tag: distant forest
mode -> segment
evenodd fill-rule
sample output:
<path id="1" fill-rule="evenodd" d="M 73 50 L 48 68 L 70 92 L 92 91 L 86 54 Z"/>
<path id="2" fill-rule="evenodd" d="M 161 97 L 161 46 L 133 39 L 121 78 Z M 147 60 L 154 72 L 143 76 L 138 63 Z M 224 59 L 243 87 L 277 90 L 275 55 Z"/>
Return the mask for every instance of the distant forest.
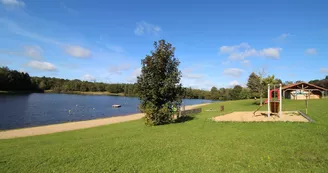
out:
<path id="1" fill-rule="evenodd" d="M 309 83 L 322 87 L 328 89 L 328 75 L 323 79 L 318 79 L 309 81 Z"/>
<path id="2" fill-rule="evenodd" d="M 11 70 L 7 67 L 0 67 L 0 91 L 21 91 L 42 92 L 45 90 L 51 90 L 54 92 L 73 92 L 77 91 L 84 92 L 108 92 L 118 94 L 118 93 L 122 94 L 126 96 L 137 96 L 136 85 L 134 84 L 127 84 L 123 83 L 119 84 L 111 84 L 99 82 L 92 82 L 77 80 L 78 79 L 73 80 L 45 77 L 30 77 L 28 73 L 23 72 L 19 72 L 16 70 Z M 185 88 L 185 93 L 184 98 L 205 99 L 209 99 L 210 92 L 204 90 Z"/>
<path id="3" fill-rule="evenodd" d="M 62 93 L 71 92 L 108 92 L 117 94 L 121 94 L 127 96 L 137 96 L 136 84 L 127 84 L 123 83 L 119 84 L 112 84 L 97 82 L 92 82 L 77 80 L 78 79 L 73 80 L 45 77 L 30 77 L 28 73 L 23 72 L 19 72 L 16 70 L 11 70 L 7 67 L 0 67 L 0 91 L 19 91 L 42 92 L 45 90 L 51 90 L 54 92 L 64 92 Z M 249 77 L 248 87 L 244 87 L 237 85 L 232 88 L 223 88 L 217 89 L 216 87 L 212 87 L 210 91 L 197 89 L 188 88 L 184 88 L 184 94 L 183 98 L 200 99 L 223 100 L 232 100 L 247 99 L 260 96 L 256 88 L 255 89 L 251 87 L 252 82 L 249 81 L 253 78 L 257 76 L 253 73 Z M 328 89 L 328 75 L 326 78 L 322 79 L 311 80 L 309 83 L 317 85 Z M 277 79 L 273 76 L 268 76 L 264 81 L 268 80 L 268 83 L 281 83 L 281 80 Z M 285 85 L 301 82 L 302 81 L 291 82 L 293 81 L 287 81 L 282 84 Z"/>

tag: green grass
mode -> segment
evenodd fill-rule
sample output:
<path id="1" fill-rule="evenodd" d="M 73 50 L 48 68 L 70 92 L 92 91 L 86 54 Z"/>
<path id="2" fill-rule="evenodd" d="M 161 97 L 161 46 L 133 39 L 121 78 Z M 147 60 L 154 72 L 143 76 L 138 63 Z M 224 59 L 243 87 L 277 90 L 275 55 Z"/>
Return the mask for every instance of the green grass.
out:
<path id="1" fill-rule="evenodd" d="M 181 123 L 152 127 L 145 126 L 142 120 L 110 125 L 94 128 L 48 135 L 6 140 L 0 140 L 0 172 L 328 172 L 328 99 L 323 100 L 310 100 L 309 116 L 317 122 L 313 123 L 286 123 L 282 122 L 260 123 L 220 123 L 209 121 L 210 117 L 234 111 L 250 111 L 255 110 L 257 106 L 252 104 L 252 100 L 217 103 L 206 106 L 202 109 L 219 109 L 219 105 L 225 105 L 225 112 L 204 112 L 195 116 L 193 120 Z M 283 110 L 297 110 L 304 109 L 305 105 L 304 101 L 292 101 L 286 100 L 283 106 Z"/>

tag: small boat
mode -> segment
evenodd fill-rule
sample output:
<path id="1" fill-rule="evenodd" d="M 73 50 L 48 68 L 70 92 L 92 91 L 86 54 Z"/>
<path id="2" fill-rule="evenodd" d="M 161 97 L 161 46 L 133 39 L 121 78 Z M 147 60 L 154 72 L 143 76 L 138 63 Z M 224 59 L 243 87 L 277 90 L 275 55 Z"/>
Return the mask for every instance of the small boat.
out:
<path id="1" fill-rule="evenodd" d="M 118 108 L 122 106 L 121 105 L 115 104 L 111 106 L 114 108 Z"/>

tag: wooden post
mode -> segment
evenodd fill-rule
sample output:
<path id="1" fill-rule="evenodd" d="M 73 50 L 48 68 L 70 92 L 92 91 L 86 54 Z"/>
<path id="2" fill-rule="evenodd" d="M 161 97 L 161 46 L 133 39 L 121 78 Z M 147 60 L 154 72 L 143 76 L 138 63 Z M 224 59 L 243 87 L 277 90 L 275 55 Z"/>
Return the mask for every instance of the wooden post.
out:
<path id="1" fill-rule="evenodd" d="M 306 114 L 308 114 L 308 97 L 306 97 Z"/>
<path id="2" fill-rule="evenodd" d="M 270 84 L 268 84 L 268 104 L 267 102 L 268 106 L 268 117 L 270 117 L 270 111 L 271 113 L 270 108 Z"/>
<path id="3" fill-rule="evenodd" d="M 281 96 L 282 92 L 282 84 L 280 84 L 279 92 L 280 100 L 279 99 L 280 103 L 280 108 L 278 109 L 280 109 L 279 113 L 279 117 L 282 117 L 282 94 Z"/>
<path id="4" fill-rule="evenodd" d="M 177 118 L 181 117 L 181 111 L 182 105 L 180 105 L 179 108 L 179 117 Z"/>

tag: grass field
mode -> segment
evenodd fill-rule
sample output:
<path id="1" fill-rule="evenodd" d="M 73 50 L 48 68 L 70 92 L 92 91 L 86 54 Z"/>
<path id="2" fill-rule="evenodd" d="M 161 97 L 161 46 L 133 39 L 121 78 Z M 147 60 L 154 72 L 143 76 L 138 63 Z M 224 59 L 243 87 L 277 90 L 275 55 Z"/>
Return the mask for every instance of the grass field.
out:
<path id="1" fill-rule="evenodd" d="M 196 115 L 194 119 L 186 122 L 154 127 L 148 127 L 144 125 L 142 120 L 110 125 L 94 128 L 48 135 L 5 140 L 0 140 L 0 172 L 328 172 L 328 100 L 310 100 L 309 116 L 317 122 L 313 123 L 286 123 L 282 122 L 260 123 L 221 123 L 213 122 L 208 118 L 234 111 L 248 111 L 255 110 L 257 106 L 252 104 L 253 100 L 223 102 L 205 106 L 203 110 L 210 108 L 219 110 L 219 105 L 225 105 L 225 112 L 206 112 Z M 286 100 L 283 106 L 283 110 L 297 110 L 304 109 L 305 105 L 304 101 L 292 101 Z"/>

